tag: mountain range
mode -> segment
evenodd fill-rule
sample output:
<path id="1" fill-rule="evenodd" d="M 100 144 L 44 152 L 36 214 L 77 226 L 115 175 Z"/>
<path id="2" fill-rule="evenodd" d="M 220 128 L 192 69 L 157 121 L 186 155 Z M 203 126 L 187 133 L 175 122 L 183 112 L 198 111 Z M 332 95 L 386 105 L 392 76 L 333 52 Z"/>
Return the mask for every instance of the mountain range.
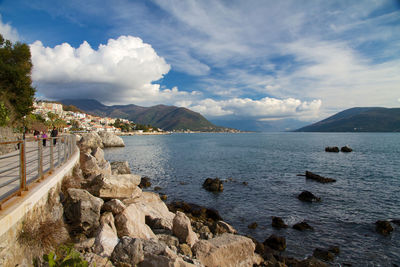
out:
<path id="1" fill-rule="evenodd" d="M 66 99 L 58 101 L 65 105 L 72 105 L 88 113 L 99 116 L 106 117 L 122 118 L 127 119 L 139 124 L 151 125 L 168 131 L 177 130 L 186 130 L 210 132 L 218 132 L 231 131 L 232 129 L 217 126 L 210 122 L 200 114 L 185 108 L 173 106 L 159 105 L 148 107 L 143 107 L 132 104 L 126 105 L 119 105 L 107 106 L 94 99 Z"/>
<path id="2" fill-rule="evenodd" d="M 323 120 L 308 126 L 303 127 L 295 131 L 298 132 L 400 132 L 400 108 L 365 107 L 357 107 L 355 108 L 347 109 Z"/>

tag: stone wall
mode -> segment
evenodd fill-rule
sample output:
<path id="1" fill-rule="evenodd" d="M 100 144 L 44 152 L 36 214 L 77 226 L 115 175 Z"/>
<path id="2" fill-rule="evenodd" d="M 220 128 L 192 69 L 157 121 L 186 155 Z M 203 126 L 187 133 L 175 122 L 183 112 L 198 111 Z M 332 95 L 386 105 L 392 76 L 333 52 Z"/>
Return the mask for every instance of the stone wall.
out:
<path id="1" fill-rule="evenodd" d="M 8 267 L 15 266 L 32 266 L 33 259 L 38 253 L 36 246 L 32 247 L 27 240 L 21 240 L 22 235 L 27 226 L 32 225 L 34 228 L 49 219 L 55 222 L 62 221 L 63 213 L 63 207 L 61 203 L 62 194 L 61 193 L 61 188 L 64 177 L 71 175 L 76 165 L 79 165 L 79 150 L 77 150 L 70 160 L 61 168 L 56 170 L 54 174 L 44 180 L 40 183 L 33 184 L 29 191 L 23 193 L 23 197 L 15 197 L 5 204 L 0 212 L 0 266 Z M 37 242 L 38 236 L 32 236 L 32 242 Z M 54 228 L 47 230 L 49 234 L 54 234 Z M 32 233 L 25 233 L 28 239 Z"/>

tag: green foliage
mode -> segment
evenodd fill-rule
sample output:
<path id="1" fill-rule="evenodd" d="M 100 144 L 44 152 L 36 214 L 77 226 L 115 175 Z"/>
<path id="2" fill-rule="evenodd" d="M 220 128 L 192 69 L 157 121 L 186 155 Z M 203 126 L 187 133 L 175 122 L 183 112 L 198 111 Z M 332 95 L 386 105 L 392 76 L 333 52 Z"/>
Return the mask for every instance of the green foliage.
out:
<path id="1" fill-rule="evenodd" d="M 79 131 L 83 129 L 80 127 L 79 121 L 73 120 L 71 120 L 69 124 L 73 127 L 70 128 L 70 131 Z"/>
<path id="2" fill-rule="evenodd" d="M 81 113 L 85 113 L 82 110 L 73 105 L 64 105 L 63 103 L 63 110 L 66 111 L 76 112 Z"/>
<path id="3" fill-rule="evenodd" d="M 7 108 L 5 106 L 3 102 L 0 102 L 0 126 L 4 126 L 8 125 L 8 124 L 10 120 L 9 116 L 9 112 Z"/>
<path id="4" fill-rule="evenodd" d="M 81 256 L 81 254 L 69 246 L 59 246 L 61 247 L 55 251 L 57 252 L 51 252 L 48 254 L 43 255 L 43 260 L 47 263 L 49 267 L 65 267 L 69 266 L 78 267 L 87 267 L 89 266 L 88 262 L 84 260 Z"/>
<path id="5" fill-rule="evenodd" d="M 11 122 L 16 122 L 21 121 L 22 118 L 33 110 L 32 104 L 35 90 L 32 86 L 31 73 L 32 68 L 31 55 L 29 47 L 27 44 L 19 43 L 12 44 L 10 40 L 6 40 L 0 35 L 0 98 L 4 103 L 4 104 L 10 111 L 10 118 Z"/>

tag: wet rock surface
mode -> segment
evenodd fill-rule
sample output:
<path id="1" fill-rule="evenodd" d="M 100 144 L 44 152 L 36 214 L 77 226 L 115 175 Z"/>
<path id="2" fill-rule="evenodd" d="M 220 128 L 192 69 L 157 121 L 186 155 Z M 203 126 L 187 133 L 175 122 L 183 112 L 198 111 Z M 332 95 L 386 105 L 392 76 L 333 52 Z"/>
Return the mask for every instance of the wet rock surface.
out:
<path id="1" fill-rule="evenodd" d="M 287 228 L 289 226 L 286 224 L 285 223 L 281 217 L 277 217 L 273 216 L 272 219 L 272 227 L 279 229 L 283 228 Z"/>
<path id="2" fill-rule="evenodd" d="M 312 193 L 308 191 L 304 191 L 298 195 L 298 199 L 305 202 L 317 202 L 321 201 L 321 198 L 316 196 Z"/>
<path id="3" fill-rule="evenodd" d="M 389 221 L 379 220 L 375 223 L 376 228 L 375 228 L 377 232 L 385 236 L 388 236 L 393 230 L 393 228 L 390 222 Z"/>
<path id="4" fill-rule="evenodd" d="M 215 179 L 210 178 L 208 178 L 204 181 L 203 185 L 203 189 L 204 188 L 209 191 L 214 192 L 222 192 L 224 188 L 223 187 L 223 181 L 218 178 L 213 178 Z"/>
<path id="5" fill-rule="evenodd" d="M 328 178 L 321 176 L 317 174 L 311 173 L 313 172 L 306 171 L 305 176 L 308 180 L 309 179 L 322 183 L 329 183 L 336 182 L 336 180 L 332 178 Z"/>

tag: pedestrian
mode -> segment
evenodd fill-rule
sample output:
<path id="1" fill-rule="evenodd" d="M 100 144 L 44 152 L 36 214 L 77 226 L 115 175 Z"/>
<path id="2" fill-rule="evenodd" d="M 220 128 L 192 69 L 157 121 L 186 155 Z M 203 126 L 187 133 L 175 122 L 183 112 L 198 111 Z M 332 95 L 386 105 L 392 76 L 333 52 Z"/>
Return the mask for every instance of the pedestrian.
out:
<path id="1" fill-rule="evenodd" d="M 57 141 L 58 131 L 55 126 L 54 128 L 53 126 L 53 130 L 51 132 L 51 137 L 55 138 L 53 140 L 53 144 L 56 145 Z"/>
<path id="2" fill-rule="evenodd" d="M 38 130 L 34 130 L 34 134 L 33 134 L 36 141 L 38 140 L 40 133 Z"/>
<path id="3" fill-rule="evenodd" d="M 41 137 L 43 138 L 43 146 L 46 146 L 46 141 L 48 137 L 45 131 L 44 130 Z"/>

